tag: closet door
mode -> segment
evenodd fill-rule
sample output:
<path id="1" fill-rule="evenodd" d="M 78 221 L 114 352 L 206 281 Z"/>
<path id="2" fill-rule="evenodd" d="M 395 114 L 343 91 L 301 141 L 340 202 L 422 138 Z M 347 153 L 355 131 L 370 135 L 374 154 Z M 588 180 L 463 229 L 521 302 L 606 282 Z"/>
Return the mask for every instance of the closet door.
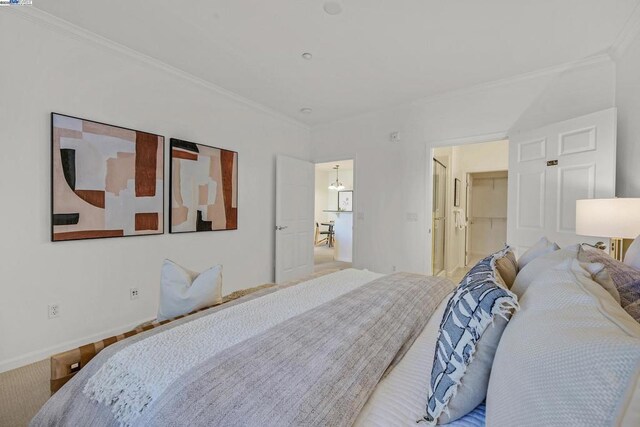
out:
<path id="1" fill-rule="evenodd" d="M 563 246 L 581 242 L 593 243 L 602 239 L 575 236 L 575 203 L 577 199 L 615 197 L 616 127 L 616 109 L 610 109 L 577 118 L 553 124 L 534 130 L 516 133 L 510 136 L 508 224 L 508 241 L 520 255 L 541 237 L 545 236 Z"/>

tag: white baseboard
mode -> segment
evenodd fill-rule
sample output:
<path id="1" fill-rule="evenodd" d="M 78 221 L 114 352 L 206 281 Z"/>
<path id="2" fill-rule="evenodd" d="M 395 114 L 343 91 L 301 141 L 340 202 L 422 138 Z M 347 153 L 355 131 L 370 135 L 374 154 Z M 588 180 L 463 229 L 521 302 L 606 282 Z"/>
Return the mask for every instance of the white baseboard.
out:
<path id="1" fill-rule="evenodd" d="M 0 361 L 0 373 L 1 373 L 37 362 L 46 359 L 55 354 L 73 349 L 80 346 L 129 331 L 141 324 L 148 321 L 154 320 L 154 318 L 149 319 L 144 319 L 131 324 L 78 339 L 69 341 L 43 349 L 34 351 L 18 357 L 2 361 Z"/>

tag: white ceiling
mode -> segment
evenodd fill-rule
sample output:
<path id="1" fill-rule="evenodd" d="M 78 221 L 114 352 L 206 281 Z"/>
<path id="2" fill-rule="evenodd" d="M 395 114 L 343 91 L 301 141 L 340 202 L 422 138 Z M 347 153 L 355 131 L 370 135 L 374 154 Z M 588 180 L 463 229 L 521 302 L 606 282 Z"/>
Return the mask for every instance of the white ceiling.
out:
<path id="1" fill-rule="evenodd" d="M 353 160 L 342 160 L 344 161 L 339 161 L 324 163 L 317 163 L 315 166 L 316 171 L 327 172 L 333 171 L 335 173 L 333 169 L 337 164 L 340 170 L 348 171 L 353 170 Z"/>
<path id="2" fill-rule="evenodd" d="M 343 12 L 336 16 L 325 14 L 322 0 L 191 0 L 187 2 L 168 0 L 34 0 L 38 8 L 308 124 L 313 125 L 442 93 L 578 60 L 604 51 L 612 45 L 640 0 L 342 0 Z M 313 107 L 313 114 L 303 115 L 298 111 L 303 107 Z M 312 52 L 313 58 L 310 62 L 301 58 L 302 52 Z"/>

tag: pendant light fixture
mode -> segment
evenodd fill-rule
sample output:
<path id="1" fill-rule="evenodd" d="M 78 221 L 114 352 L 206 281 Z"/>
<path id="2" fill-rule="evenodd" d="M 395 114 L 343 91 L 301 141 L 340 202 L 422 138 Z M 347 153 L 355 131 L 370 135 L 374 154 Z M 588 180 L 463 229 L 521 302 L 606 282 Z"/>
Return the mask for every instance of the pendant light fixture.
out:
<path id="1" fill-rule="evenodd" d="M 339 180 L 339 165 L 336 165 L 333 169 L 337 170 L 336 171 L 336 179 L 334 183 L 333 181 L 329 187 L 327 187 L 331 190 L 333 190 L 340 191 L 345 189 L 345 186 Z"/>

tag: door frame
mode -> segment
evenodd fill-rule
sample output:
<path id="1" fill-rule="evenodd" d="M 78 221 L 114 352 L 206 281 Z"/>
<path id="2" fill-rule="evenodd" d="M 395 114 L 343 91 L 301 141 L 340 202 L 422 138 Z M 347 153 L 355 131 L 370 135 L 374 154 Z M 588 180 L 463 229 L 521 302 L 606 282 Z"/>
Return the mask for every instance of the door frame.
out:
<path id="1" fill-rule="evenodd" d="M 436 148 L 467 145 L 481 143 L 493 142 L 508 139 L 508 130 L 504 130 L 491 133 L 469 136 L 465 137 L 431 141 L 426 143 L 426 155 L 427 164 L 425 180 L 426 188 L 425 223 L 427 228 L 425 231 L 425 244 L 426 248 L 425 267 L 424 271 L 428 276 L 433 274 L 432 262 L 433 258 L 433 235 L 432 231 L 433 219 L 432 211 L 433 195 L 433 160 Z M 450 239 L 448 226 L 445 232 L 445 239 Z M 445 255 L 445 267 L 446 265 L 446 253 Z"/>
<path id="2" fill-rule="evenodd" d="M 358 198 L 359 200 L 357 173 L 357 156 L 354 154 L 346 154 L 342 156 L 337 155 L 333 156 L 320 157 L 314 158 L 311 162 L 315 165 L 322 163 L 328 163 L 349 160 L 353 161 L 353 185 L 352 230 L 352 266 L 357 269 L 357 260 L 356 256 L 357 252 L 357 247 L 356 243 L 357 235 L 357 229 L 359 221 L 358 217 Z M 314 175 L 314 181 L 315 179 L 315 173 Z M 315 184 L 314 186 L 314 192 L 315 190 Z"/>
<path id="3" fill-rule="evenodd" d="M 442 270 L 438 272 L 438 276 L 442 276 L 446 277 L 448 275 L 447 266 L 447 251 L 449 247 L 447 240 L 449 236 L 449 227 L 450 221 L 446 220 L 448 219 L 449 206 L 450 190 L 449 181 L 451 177 L 451 173 L 452 169 L 451 164 L 451 160 L 448 156 L 447 161 L 448 166 L 443 163 L 434 156 L 432 160 L 432 168 L 434 167 L 433 162 L 440 164 L 445 170 L 445 174 L 444 219 L 444 232 L 442 248 L 443 248 L 443 266 Z M 432 254 L 431 261 L 432 274 L 434 274 L 433 268 L 434 262 L 433 252 Z M 434 220 L 432 214 L 431 221 L 432 221 L 431 225 L 432 231 L 434 228 Z M 432 236 L 432 251 L 435 246 L 435 242 Z M 433 201 L 433 174 L 432 176 L 432 203 Z"/>

